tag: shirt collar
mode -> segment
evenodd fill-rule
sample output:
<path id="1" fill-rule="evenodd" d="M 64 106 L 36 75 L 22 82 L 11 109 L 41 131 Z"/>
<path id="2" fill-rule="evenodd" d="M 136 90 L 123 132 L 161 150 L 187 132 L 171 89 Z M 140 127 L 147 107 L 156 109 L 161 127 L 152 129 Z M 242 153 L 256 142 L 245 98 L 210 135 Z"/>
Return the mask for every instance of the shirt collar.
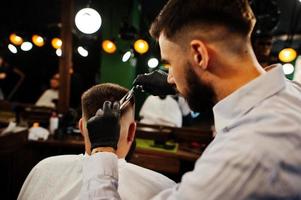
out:
<path id="1" fill-rule="evenodd" d="M 124 159 L 126 158 L 119 158 L 118 161 L 118 166 L 121 167 L 123 166 L 128 162 Z M 90 157 L 90 156 L 86 151 L 84 155 L 83 154 L 84 158 L 86 158 Z"/>
<path id="2" fill-rule="evenodd" d="M 263 100 L 276 93 L 285 87 L 285 78 L 283 72 L 282 67 L 279 63 L 278 65 L 271 66 L 273 69 L 261 75 L 255 79 L 240 88 L 216 104 L 213 109 L 214 115 L 215 127 L 217 132 L 219 132 L 231 124 L 231 121 L 237 119 L 243 115 L 257 104 Z"/>
<path id="3" fill-rule="evenodd" d="M 126 163 L 127 161 L 126 162 L 125 158 L 120 158 L 119 157 L 118 162 L 122 163 Z"/>

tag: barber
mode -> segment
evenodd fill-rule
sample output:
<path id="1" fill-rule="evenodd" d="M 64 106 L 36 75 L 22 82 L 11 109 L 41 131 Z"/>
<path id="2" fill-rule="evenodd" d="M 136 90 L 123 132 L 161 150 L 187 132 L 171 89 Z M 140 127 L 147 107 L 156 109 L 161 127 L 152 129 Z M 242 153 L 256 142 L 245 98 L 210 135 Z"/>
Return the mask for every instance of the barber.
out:
<path id="1" fill-rule="evenodd" d="M 256 59 L 251 45 L 250 38 L 255 22 L 255 18 L 247 0 L 170 0 L 153 23 L 150 30 L 151 35 L 159 42 L 162 60 L 170 65 L 168 79 L 187 100 L 191 109 L 197 112 L 203 112 L 213 108 L 215 124 L 217 134 L 215 138 L 202 155 L 196 162 L 194 170 L 185 174 L 178 185 L 157 195 L 154 199 L 204 199 L 208 200 L 259 199 L 301 199 L 301 90 L 299 86 L 285 79 L 281 65 L 275 65 L 266 73 Z M 90 142 L 99 144 L 91 152 L 95 152 L 84 165 L 84 186 L 81 193 L 83 199 L 119 199 L 117 191 L 118 183 L 117 159 L 114 148 L 106 145 L 109 140 L 117 142 L 119 136 L 115 130 L 119 125 L 119 110 L 117 104 L 99 115 L 89 122 L 99 125 L 88 131 L 92 135 L 98 135 Z M 91 170 L 97 166 L 99 170 Z M 106 134 L 100 136 L 101 132 Z"/>

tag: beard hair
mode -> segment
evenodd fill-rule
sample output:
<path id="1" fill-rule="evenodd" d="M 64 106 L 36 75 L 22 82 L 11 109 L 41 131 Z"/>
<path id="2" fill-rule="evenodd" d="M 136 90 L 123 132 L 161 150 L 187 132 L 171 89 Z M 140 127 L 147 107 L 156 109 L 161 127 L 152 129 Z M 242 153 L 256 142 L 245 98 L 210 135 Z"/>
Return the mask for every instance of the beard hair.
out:
<path id="1" fill-rule="evenodd" d="M 194 112 L 198 112 L 202 113 L 206 115 L 212 115 L 212 109 L 215 104 L 216 95 L 211 87 L 200 80 L 200 79 L 195 73 L 192 69 L 191 63 L 187 63 L 187 67 L 186 80 L 189 88 L 185 97 L 190 107 Z"/>

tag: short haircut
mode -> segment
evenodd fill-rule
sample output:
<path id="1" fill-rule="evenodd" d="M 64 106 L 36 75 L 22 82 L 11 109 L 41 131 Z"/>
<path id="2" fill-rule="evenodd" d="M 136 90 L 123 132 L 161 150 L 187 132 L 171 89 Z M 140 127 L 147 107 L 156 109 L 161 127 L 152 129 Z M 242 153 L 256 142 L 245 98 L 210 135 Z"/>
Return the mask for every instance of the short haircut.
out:
<path id="1" fill-rule="evenodd" d="M 94 116 L 96 113 L 98 109 L 103 108 L 103 102 L 108 101 L 112 102 L 119 101 L 128 91 L 129 90 L 119 85 L 110 83 L 105 83 L 103 84 L 99 84 L 92 87 L 85 92 L 83 94 L 81 99 L 82 103 L 82 109 L 83 117 L 87 120 Z M 121 115 L 126 111 L 128 110 L 130 106 L 128 106 L 121 112 Z M 132 98 L 131 103 L 131 107 L 133 107 L 135 102 L 134 103 L 134 98 Z"/>
<path id="2" fill-rule="evenodd" d="M 150 29 L 150 34 L 156 39 L 158 39 L 162 31 L 168 39 L 172 38 L 180 31 L 184 28 L 189 26 L 200 25 L 200 27 L 212 26 L 216 25 L 226 27 L 231 33 L 237 33 L 243 36 L 248 36 L 252 32 L 254 25 L 255 18 L 253 13 L 247 0 L 169 0 L 160 13 L 154 21 Z"/>

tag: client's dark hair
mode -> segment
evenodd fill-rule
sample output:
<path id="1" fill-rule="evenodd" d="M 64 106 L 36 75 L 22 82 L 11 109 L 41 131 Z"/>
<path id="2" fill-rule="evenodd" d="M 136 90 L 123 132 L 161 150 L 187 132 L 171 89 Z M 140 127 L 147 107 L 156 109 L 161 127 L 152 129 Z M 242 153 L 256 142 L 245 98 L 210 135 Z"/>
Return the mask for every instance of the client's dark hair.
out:
<path id="1" fill-rule="evenodd" d="M 100 84 L 96 85 L 84 92 L 81 98 L 82 104 L 82 109 L 83 117 L 87 120 L 95 115 L 98 109 L 102 108 L 105 101 L 110 101 L 112 102 L 119 101 L 128 91 L 129 90 L 119 85 L 110 83 L 103 83 L 105 84 Z M 131 101 L 131 105 L 133 108 L 134 104 L 134 97 Z M 122 117 L 122 114 L 129 108 L 125 108 L 125 109 L 121 114 Z"/>

